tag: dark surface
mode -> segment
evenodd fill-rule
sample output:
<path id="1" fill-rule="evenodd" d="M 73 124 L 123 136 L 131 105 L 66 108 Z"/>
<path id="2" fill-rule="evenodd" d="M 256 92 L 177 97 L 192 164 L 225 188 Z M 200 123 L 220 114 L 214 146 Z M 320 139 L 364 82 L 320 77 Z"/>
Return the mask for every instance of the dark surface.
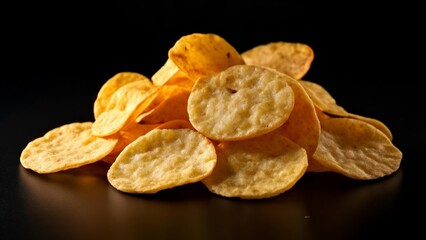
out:
<path id="1" fill-rule="evenodd" d="M 241 7 L 236 4 L 190 5 L 179 7 L 177 3 L 142 4 L 135 1 L 126 3 L 118 1 L 106 4 L 20 4 L 5 7 L 3 38 L 0 127 L 1 132 L 0 157 L 0 239 L 374 239 L 402 236 L 406 239 L 423 233 L 424 199 L 425 153 L 424 89 L 423 84 L 425 67 L 423 40 L 420 36 L 424 10 L 416 6 L 385 5 L 377 8 L 367 5 L 345 6 L 314 6 L 306 4 L 243 1 Z M 222 198 L 212 194 L 202 185 L 197 183 L 163 191 L 154 195 L 132 195 L 119 192 L 109 185 L 105 175 L 109 165 L 99 164 L 53 174 L 41 175 L 22 168 L 19 161 L 20 154 L 27 143 L 55 127 L 72 122 L 93 120 L 92 107 L 98 90 L 109 77 L 120 71 L 135 71 L 150 77 L 165 62 L 168 50 L 180 36 L 195 32 L 213 32 L 223 37 L 241 52 L 257 45 L 274 41 L 296 41 L 308 44 L 314 49 L 315 58 L 310 70 L 304 79 L 319 83 L 327 89 L 342 107 L 351 112 L 381 120 L 389 127 L 394 136 L 393 143 L 404 153 L 401 167 L 395 174 L 373 181 L 357 181 L 332 173 L 307 174 L 290 190 L 277 197 L 261 200 L 243 200 Z"/>

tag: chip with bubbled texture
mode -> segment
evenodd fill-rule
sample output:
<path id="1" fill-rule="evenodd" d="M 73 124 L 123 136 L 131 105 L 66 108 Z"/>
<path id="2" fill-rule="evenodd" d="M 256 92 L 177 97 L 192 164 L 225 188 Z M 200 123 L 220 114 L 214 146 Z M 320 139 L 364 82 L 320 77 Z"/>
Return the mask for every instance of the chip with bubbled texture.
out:
<path id="1" fill-rule="evenodd" d="M 288 76 L 273 70 L 257 66 L 241 65 L 235 65 L 217 74 L 207 77 L 199 79 L 194 85 L 188 100 L 188 108 L 189 120 L 196 130 L 208 137 L 215 140 L 242 140 L 262 135 L 272 131 L 280 126 L 289 118 L 294 106 L 294 93 L 287 81 Z"/>
<path id="2" fill-rule="evenodd" d="M 215 167 L 217 158 L 214 146 L 211 141 L 196 131 L 189 129 L 155 129 L 140 137 L 126 147 L 120 154 L 107 172 L 107 177 L 112 186 L 118 190 L 123 192 L 134 193 L 155 193 L 161 190 L 167 189 L 199 181 L 211 173 Z"/>
<path id="3" fill-rule="evenodd" d="M 38 173 L 51 173 L 78 167 L 92 163 L 102 159 L 110 153 L 114 148 L 117 142 L 117 138 L 102 138 L 94 136 L 91 130 L 92 122 L 76 122 L 74 123 L 66 124 L 48 131 L 44 136 L 35 139 L 27 144 L 20 157 L 20 162 L 24 168 L 30 169 Z"/>
<path id="4" fill-rule="evenodd" d="M 259 137 L 246 140 L 223 142 L 217 146 L 217 164 L 211 175 L 202 180 L 205 186 L 213 193 L 226 197 L 237 197 L 243 199 L 257 199 L 273 197 L 282 193 L 291 188 L 304 174 L 308 165 L 306 150 L 280 134 L 273 132 Z"/>

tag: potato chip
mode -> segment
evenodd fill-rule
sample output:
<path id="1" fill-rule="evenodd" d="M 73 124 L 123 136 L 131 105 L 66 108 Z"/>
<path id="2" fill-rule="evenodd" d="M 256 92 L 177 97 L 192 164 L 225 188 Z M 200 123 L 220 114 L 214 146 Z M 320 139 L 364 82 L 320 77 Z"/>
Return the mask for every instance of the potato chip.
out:
<path id="1" fill-rule="evenodd" d="M 212 193 L 227 197 L 236 197 L 244 199 L 258 199 L 276 196 L 290 189 L 304 174 L 308 165 L 307 155 L 304 149 L 287 138 L 274 132 L 258 137 L 239 141 L 223 142 L 218 145 L 216 150 L 217 154 L 217 162 L 216 166 L 211 174 L 201 181 Z"/>
<path id="2" fill-rule="evenodd" d="M 131 122 L 131 123 L 126 125 L 125 128 L 120 130 L 118 136 L 118 141 L 115 147 L 111 153 L 106 156 L 103 160 L 105 162 L 112 164 L 124 148 L 132 142 L 141 136 L 147 133 L 153 129 L 158 127 L 162 124 L 139 124 L 135 122 Z"/>
<path id="3" fill-rule="evenodd" d="M 212 172 L 216 164 L 217 158 L 213 144 L 207 138 L 195 131 L 188 129 L 154 129 L 130 144 L 124 149 L 111 166 L 107 174 L 108 179 L 112 186 L 121 191 L 131 193 L 155 193 L 161 190 L 167 189 L 186 184 L 200 181 Z"/>
<path id="4" fill-rule="evenodd" d="M 118 90 L 121 87 L 128 83 L 141 80 L 142 81 L 151 81 L 143 75 L 135 72 L 119 72 L 111 78 L 106 81 L 99 91 L 96 99 L 94 103 L 94 115 L 95 119 L 98 118 L 101 113 L 104 112 L 114 92 Z"/>
<path id="5" fill-rule="evenodd" d="M 169 58 L 168 58 L 165 64 L 156 72 L 154 74 L 151 78 L 154 85 L 160 86 L 165 85 L 168 81 L 174 77 L 174 76 L 183 74 L 175 63 Z"/>
<path id="6" fill-rule="evenodd" d="M 112 135 L 116 133 L 125 126 L 128 122 L 134 120 L 131 116 L 137 115 L 141 109 L 145 100 L 147 100 L 150 96 L 156 92 L 158 88 L 150 82 L 144 81 L 136 81 L 127 84 L 117 90 L 112 96 L 105 111 L 99 115 L 99 116 L 95 121 L 92 127 L 92 131 L 94 135 L 103 137 Z"/>
<path id="7" fill-rule="evenodd" d="M 223 38 L 215 34 L 194 33 L 192 34 L 186 35 L 180 38 L 169 51 L 168 54 L 169 59 L 184 73 L 192 80 L 195 81 L 202 77 L 214 74 L 224 70 L 231 66 L 235 65 L 244 64 L 244 62 L 238 51 Z M 167 75 L 175 75 L 174 71 L 172 71 Z"/>
<path id="8" fill-rule="evenodd" d="M 21 153 L 20 160 L 23 167 L 34 171 L 41 174 L 51 173 L 78 167 L 95 162 L 100 160 L 111 152 L 117 143 L 117 138 L 101 138 L 93 136 L 91 130 L 92 122 L 83 122 L 81 123 L 72 123 L 60 126 L 49 131 L 43 136 L 36 139 L 30 142 Z"/>
<path id="9" fill-rule="evenodd" d="M 175 75 L 167 81 L 164 85 L 169 85 L 181 87 L 186 88 L 189 90 L 191 90 L 193 85 L 194 85 L 194 81 L 193 81 L 180 71 L 179 73 Z"/>
<path id="10" fill-rule="evenodd" d="M 322 112 L 336 116 L 354 118 L 368 123 L 382 131 L 391 141 L 393 137 L 391 132 L 387 126 L 382 122 L 376 119 L 367 117 L 352 113 L 347 112 L 345 109 L 337 104 L 335 99 L 331 96 L 329 92 L 320 85 L 316 83 L 304 80 L 299 81 L 305 89 L 317 108 L 319 108 Z"/>
<path id="11" fill-rule="evenodd" d="M 166 98 L 162 99 L 160 103 L 152 109 L 139 115 L 136 120 L 137 122 L 142 123 L 164 123 L 171 120 L 181 119 L 182 120 L 189 120 L 187 109 L 187 104 L 190 91 L 188 88 L 179 87 L 170 85 L 171 86 L 163 86 L 162 90 L 163 89 L 169 89 L 170 93 L 168 93 Z"/>
<path id="12" fill-rule="evenodd" d="M 361 120 L 349 118 L 330 118 L 321 120 L 321 127 L 322 127 L 319 145 L 313 156 L 320 164 L 333 171 L 354 179 L 365 180 L 376 179 L 390 174 L 394 172 L 399 168 L 402 157 L 401 151 L 395 147 L 386 135 L 373 126 Z"/>
<path id="13" fill-rule="evenodd" d="M 275 69 L 296 79 L 301 79 L 307 73 L 310 68 L 314 58 L 314 53 L 312 48 L 306 44 L 294 42 L 287 42 L 279 41 L 257 46 L 242 53 L 241 55 L 246 64 L 268 67 Z"/>
<path id="14" fill-rule="evenodd" d="M 256 66 L 242 65 L 238 65 L 229 68 L 217 74 L 199 79 L 194 85 L 188 100 L 188 110 L 189 118 L 191 123 L 197 131 L 212 139 L 219 140 L 240 140 L 262 135 L 276 129 L 284 123 L 289 117 L 294 105 L 294 94 L 292 89 L 287 82 L 288 76 L 273 70 Z"/>
<path id="15" fill-rule="evenodd" d="M 316 113 L 315 107 L 308 95 L 304 89 L 297 80 L 289 78 L 287 81 L 291 87 L 294 93 L 294 106 L 292 111 L 287 121 L 281 126 L 277 130 L 278 133 L 282 134 L 302 147 L 307 151 L 308 159 L 314 153 L 318 145 L 320 133 L 320 123 Z"/>

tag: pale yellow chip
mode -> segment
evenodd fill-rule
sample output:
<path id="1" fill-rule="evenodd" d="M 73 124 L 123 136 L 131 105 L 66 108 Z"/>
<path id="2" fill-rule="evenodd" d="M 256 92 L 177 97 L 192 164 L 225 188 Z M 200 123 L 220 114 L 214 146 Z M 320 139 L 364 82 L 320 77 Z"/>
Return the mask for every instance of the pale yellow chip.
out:
<path id="1" fill-rule="evenodd" d="M 188 98 L 190 94 L 190 89 L 176 86 L 169 85 L 171 86 L 163 86 L 163 88 L 167 87 L 171 92 L 156 106 L 150 110 L 141 114 L 137 117 L 136 121 L 140 123 L 164 123 L 168 121 L 180 119 L 183 120 L 189 120 L 187 109 Z"/>
<path id="2" fill-rule="evenodd" d="M 162 190 L 200 181 L 212 172 L 216 164 L 217 158 L 213 144 L 207 138 L 195 131 L 188 129 L 154 129 L 130 144 L 124 149 L 111 166 L 107 174 L 108 180 L 117 190 L 130 193 L 155 193 Z"/>
<path id="3" fill-rule="evenodd" d="M 101 137 L 113 135 L 119 131 L 130 121 L 134 120 L 132 116 L 138 115 L 138 111 L 142 111 L 140 108 L 147 99 L 159 89 L 149 81 L 142 80 L 129 83 L 118 89 L 112 96 L 104 112 L 100 114 L 98 118 L 95 121 L 92 127 L 92 131 L 95 136 L 101 136 Z"/>
<path id="4" fill-rule="evenodd" d="M 80 123 L 72 123 L 60 126 L 49 131 L 43 136 L 36 139 L 30 142 L 21 153 L 20 160 L 23 167 L 34 171 L 41 174 L 47 173 L 51 173 L 78 167 L 98 161 L 110 153 L 114 148 L 117 142 L 117 138 L 101 138 L 93 136 L 91 130 L 92 122 L 84 122 Z"/>
<path id="5" fill-rule="evenodd" d="M 315 107 L 313 103 L 304 89 L 300 84 L 298 80 L 292 79 L 286 79 L 293 90 L 294 94 L 294 106 L 292 111 L 287 121 L 281 126 L 277 130 L 278 133 L 282 134 L 302 147 L 306 149 L 309 160 L 315 151 L 318 145 L 321 127 L 318 117 L 316 113 Z"/>
<path id="6" fill-rule="evenodd" d="M 226 197 L 236 197 L 244 199 L 258 199 L 276 196 L 292 188 L 296 183 L 304 174 L 308 165 L 306 151 L 301 147 L 282 135 L 274 133 L 270 133 L 259 137 L 240 141 L 222 142 L 217 147 L 217 163 L 213 172 L 202 181 L 207 188 L 213 193 Z"/>
<path id="7" fill-rule="evenodd" d="M 320 164 L 333 171 L 355 179 L 366 180 L 375 179 L 389 175 L 398 170 L 402 159 L 402 153 L 389 139 L 386 135 L 372 125 L 360 120 L 349 118 L 330 118 L 321 120 L 321 127 L 322 127 L 319 146 L 313 156 Z"/>
<path id="8" fill-rule="evenodd" d="M 202 77 L 214 74 L 224 70 L 231 66 L 235 65 L 244 64 L 244 61 L 237 50 L 223 38 L 218 35 L 210 33 L 194 33 L 192 34 L 186 35 L 177 40 L 173 47 L 169 49 L 168 56 L 171 61 L 184 73 L 191 79 L 195 81 Z M 173 70 L 166 75 L 175 75 L 174 70 Z M 166 72 L 170 72 L 168 69 Z"/>
<path id="9" fill-rule="evenodd" d="M 308 45 L 303 43 L 279 41 L 257 46 L 242 53 L 241 55 L 246 64 L 263 66 L 272 68 L 289 75 L 296 79 L 301 79 L 307 73 L 310 68 L 314 58 L 314 53 L 312 48 Z"/>
<path id="10" fill-rule="evenodd" d="M 106 81 L 99 91 L 96 99 L 94 103 L 94 115 L 95 119 L 98 118 L 101 113 L 105 111 L 110 100 L 114 92 L 120 88 L 128 83 L 141 80 L 142 81 L 151 81 L 146 77 L 140 73 L 132 72 L 119 72 L 112 77 Z"/>
<path id="11" fill-rule="evenodd" d="M 274 130 L 283 124 L 289 117 L 294 105 L 294 94 L 292 89 L 287 82 L 288 76 L 273 70 L 257 66 L 242 65 L 238 65 L 229 68 L 217 74 L 208 77 L 202 78 L 195 83 L 188 100 L 188 112 L 190 121 L 195 129 L 211 139 L 220 140 L 240 140 L 258 136 Z"/>
<path id="12" fill-rule="evenodd" d="M 382 122 L 376 119 L 348 112 L 342 107 L 336 103 L 336 101 L 327 90 L 320 85 L 316 83 L 304 80 L 299 81 L 305 89 L 317 108 L 323 112 L 329 114 L 336 116 L 343 117 L 348 117 L 357 119 L 368 123 L 379 129 L 381 131 L 391 140 L 393 139 L 392 133 L 388 127 Z"/>

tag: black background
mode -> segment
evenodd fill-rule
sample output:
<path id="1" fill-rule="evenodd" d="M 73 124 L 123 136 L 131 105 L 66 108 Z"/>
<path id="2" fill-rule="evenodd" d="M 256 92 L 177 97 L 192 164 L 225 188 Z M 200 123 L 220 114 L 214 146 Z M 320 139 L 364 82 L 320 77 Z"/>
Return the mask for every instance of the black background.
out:
<path id="1" fill-rule="evenodd" d="M 42 238 L 99 239 L 139 239 L 145 237 L 168 239 L 260 238 L 319 239 L 364 239 L 370 237 L 386 237 L 398 234 L 408 236 L 420 233 L 419 223 L 424 215 L 423 191 L 425 130 L 424 123 L 424 86 L 425 52 L 423 35 L 425 10 L 409 3 L 380 5 L 362 4 L 329 4 L 277 1 L 238 1 L 230 3 L 199 1 L 194 3 L 159 1 L 148 3 L 141 1 L 111 1 L 107 3 L 93 3 L 66 1 L 44 3 L 36 1 L 29 3 L 19 1 L 2 7 L 2 47 L 0 113 L 1 144 L 0 239 Z M 72 122 L 94 120 L 92 111 L 97 92 L 105 81 L 116 73 L 123 71 L 135 71 L 149 77 L 166 62 L 168 50 L 181 36 L 195 32 L 216 33 L 224 38 L 241 52 L 260 44 L 276 41 L 302 42 L 311 46 L 316 54 L 313 64 L 304 79 L 319 83 L 327 89 L 341 106 L 350 112 L 379 119 L 389 127 L 394 136 L 393 142 L 403 153 L 401 169 L 393 175 L 376 181 L 360 182 L 329 173 L 319 174 L 308 174 L 289 191 L 275 198 L 261 201 L 243 201 L 212 196 L 203 186 L 196 184 L 166 191 L 153 196 L 133 196 L 119 193 L 110 187 L 105 177 L 105 166 L 49 175 L 38 175 L 20 168 L 19 154 L 27 143 L 55 127 Z"/>

